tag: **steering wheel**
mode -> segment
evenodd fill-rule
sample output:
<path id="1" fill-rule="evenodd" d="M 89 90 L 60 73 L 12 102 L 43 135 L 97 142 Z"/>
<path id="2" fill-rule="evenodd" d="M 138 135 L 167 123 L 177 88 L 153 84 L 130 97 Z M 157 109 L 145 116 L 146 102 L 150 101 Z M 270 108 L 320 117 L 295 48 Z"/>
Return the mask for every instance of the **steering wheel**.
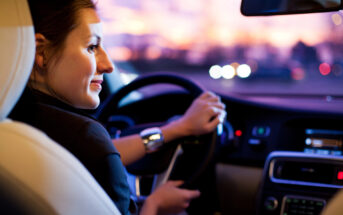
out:
<path id="1" fill-rule="evenodd" d="M 155 178 L 163 178 L 166 180 L 171 170 L 171 177 L 175 176 L 178 180 L 180 176 L 182 177 L 187 177 L 181 179 L 185 181 L 183 187 L 193 188 L 192 184 L 203 172 L 208 166 L 214 154 L 217 138 L 217 130 L 209 134 L 193 137 L 185 137 L 164 145 L 160 150 L 154 153 L 148 154 L 143 158 L 131 165 L 127 166 L 128 172 L 137 175 L 148 175 L 155 174 Z M 186 90 L 190 96 L 192 100 L 199 96 L 204 90 L 199 86 L 193 82 L 180 76 L 168 74 L 156 74 L 154 75 L 142 76 L 133 81 L 119 90 L 107 98 L 99 108 L 95 116 L 106 126 L 108 130 L 111 129 L 113 116 L 115 112 L 119 110 L 119 102 L 131 92 L 143 87 L 154 84 L 171 84 L 176 85 Z M 121 136 L 137 133 L 145 128 L 155 126 L 161 126 L 167 122 L 152 123 L 133 125 L 133 123 L 129 123 L 131 127 L 121 130 Z M 180 150 L 180 145 L 182 145 L 183 151 L 183 155 L 180 156 L 180 165 L 175 165 L 175 159 L 178 155 Z M 183 162 L 187 162 L 190 169 L 183 171 L 177 171 L 184 166 Z M 190 156 L 192 158 L 197 157 L 193 154 L 199 153 L 198 158 L 189 160 Z"/>

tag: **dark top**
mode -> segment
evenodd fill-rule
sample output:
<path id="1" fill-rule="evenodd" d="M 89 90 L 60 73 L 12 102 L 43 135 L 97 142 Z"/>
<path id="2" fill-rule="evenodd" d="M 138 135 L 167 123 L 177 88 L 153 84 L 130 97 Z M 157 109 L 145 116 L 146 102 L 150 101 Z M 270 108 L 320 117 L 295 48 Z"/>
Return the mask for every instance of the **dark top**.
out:
<path id="1" fill-rule="evenodd" d="M 118 152 L 114 146 L 108 133 L 104 127 L 97 121 L 80 110 L 62 102 L 56 98 L 52 97 L 33 89 L 27 88 L 12 112 L 10 118 L 27 123 L 43 131 L 51 138 L 64 147 L 77 157 L 90 172 L 107 193 L 114 202 L 122 214 L 130 214 L 130 212 L 135 212 L 135 205 L 130 199 L 130 193 L 124 168 Z"/>

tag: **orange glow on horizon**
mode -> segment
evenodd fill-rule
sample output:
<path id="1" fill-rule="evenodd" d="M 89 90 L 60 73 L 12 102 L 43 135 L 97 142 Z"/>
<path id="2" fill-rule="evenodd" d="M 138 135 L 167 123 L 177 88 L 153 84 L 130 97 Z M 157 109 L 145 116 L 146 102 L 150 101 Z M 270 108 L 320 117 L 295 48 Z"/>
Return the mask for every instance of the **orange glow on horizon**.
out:
<path id="1" fill-rule="evenodd" d="M 133 55 L 131 50 L 125 47 L 112 47 L 107 50 L 109 55 L 113 60 L 118 61 L 126 61 L 132 58 L 132 54 Z"/>
<path id="2" fill-rule="evenodd" d="M 102 0 L 98 2 L 99 12 L 104 21 L 104 34 L 110 36 L 127 34 L 137 36 L 151 35 L 160 38 L 160 44 L 162 48 L 181 49 L 189 49 L 205 42 L 208 49 L 214 46 L 253 45 L 259 45 L 268 44 L 280 48 L 288 48 L 295 45 L 297 42 L 302 41 L 306 44 L 311 46 L 319 43 L 328 37 L 331 27 L 322 14 L 312 14 L 288 16 L 260 17 L 245 17 L 240 14 L 239 10 L 241 1 L 235 0 L 189 0 L 185 1 L 181 0 L 157 1 L 145 0 L 127 2 L 124 0 L 118 0 L 114 3 L 110 0 Z M 331 15 L 327 18 L 331 21 Z"/>

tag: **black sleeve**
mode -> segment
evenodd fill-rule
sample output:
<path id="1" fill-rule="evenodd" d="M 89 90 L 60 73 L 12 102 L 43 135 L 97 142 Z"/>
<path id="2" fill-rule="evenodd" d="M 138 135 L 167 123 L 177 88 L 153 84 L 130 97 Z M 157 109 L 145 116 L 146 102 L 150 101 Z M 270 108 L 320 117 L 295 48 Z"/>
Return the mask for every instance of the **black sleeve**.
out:
<path id="1" fill-rule="evenodd" d="M 110 154 L 116 154 L 120 157 L 119 153 L 115 147 L 109 134 L 105 128 L 98 122 L 93 120 L 89 120 L 84 123 L 80 130 L 76 132 L 77 137 L 76 138 L 80 149 L 87 158 L 89 160 L 96 160 Z"/>
<path id="2" fill-rule="evenodd" d="M 128 185 L 127 180 L 126 174 L 118 152 L 115 148 L 109 135 L 105 128 L 100 124 L 96 122 L 90 122 L 85 125 L 85 129 L 82 133 L 84 132 L 88 135 L 82 135 L 84 139 L 85 145 L 84 146 L 87 151 L 93 151 L 92 155 L 96 155 L 98 156 L 89 158 L 87 163 L 87 167 L 102 187 L 107 193 L 110 197 L 115 203 L 118 208 L 123 215 L 130 214 L 129 210 L 130 206 L 130 190 Z"/>
<path id="3" fill-rule="evenodd" d="M 114 202 L 119 210 L 123 215 L 130 214 L 129 210 L 130 204 L 130 192 L 125 172 L 119 156 L 116 154 L 110 154 L 100 160 L 89 167 L 90 172 L 92 173 L 98 182 L 107 193 Z"/>

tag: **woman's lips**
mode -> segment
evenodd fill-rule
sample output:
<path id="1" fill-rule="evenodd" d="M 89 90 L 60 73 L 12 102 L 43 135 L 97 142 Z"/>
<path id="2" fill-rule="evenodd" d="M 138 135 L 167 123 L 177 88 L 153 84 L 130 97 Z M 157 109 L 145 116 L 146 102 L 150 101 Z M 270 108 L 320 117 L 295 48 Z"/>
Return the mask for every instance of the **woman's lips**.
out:
<path id="1" fill-rule="evenodd" d="M 97 90 L 99 90 L 99 92 L 102 88 L 101 83 L 102 85 L 103 80 L 92 80 L 91 82 L 91 86 Z"/>
<path id="2" fill-rule="evenodd" d="M 91 83 L 95 83 L 102 84 L 103 80 L 92 80 Z"/>

